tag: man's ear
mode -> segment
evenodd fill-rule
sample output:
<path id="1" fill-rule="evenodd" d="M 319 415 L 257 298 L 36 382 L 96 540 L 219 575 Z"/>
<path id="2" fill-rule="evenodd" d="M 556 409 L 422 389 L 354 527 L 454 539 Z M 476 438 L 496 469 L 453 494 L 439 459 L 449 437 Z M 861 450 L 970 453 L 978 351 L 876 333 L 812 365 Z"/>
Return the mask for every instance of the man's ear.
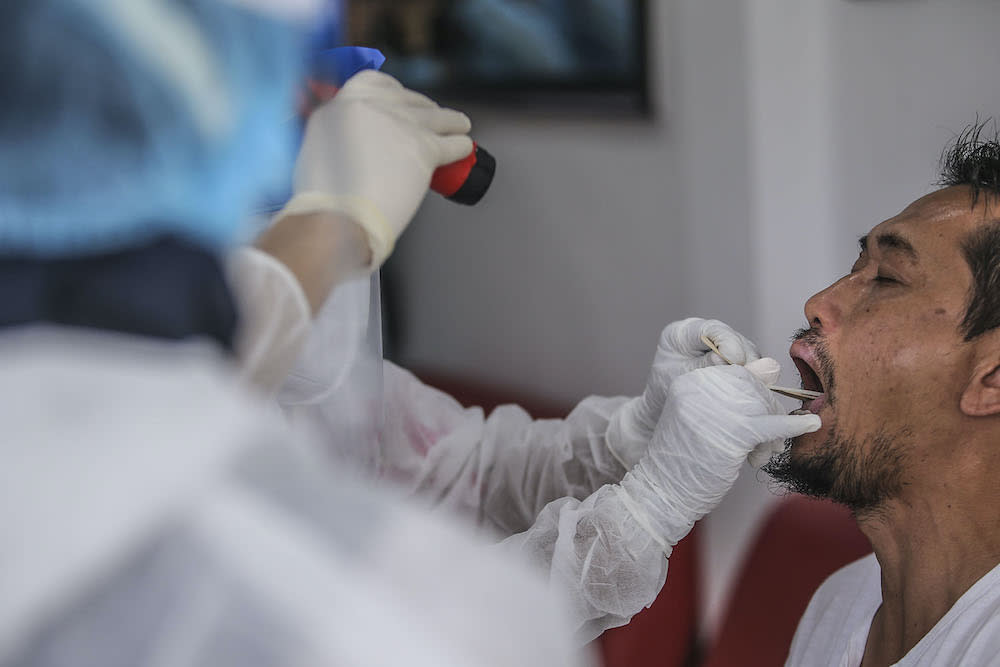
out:
<path id="1" fill-rule="evenodd" d="M 984 359 L 982 363 L 976 366 L 972 378 L 961 396 L 960 408 L 965 415 L 973 417 L 979 417 L 1000 414 L 1000 359 L 995 358 L 988 360 Z"/>

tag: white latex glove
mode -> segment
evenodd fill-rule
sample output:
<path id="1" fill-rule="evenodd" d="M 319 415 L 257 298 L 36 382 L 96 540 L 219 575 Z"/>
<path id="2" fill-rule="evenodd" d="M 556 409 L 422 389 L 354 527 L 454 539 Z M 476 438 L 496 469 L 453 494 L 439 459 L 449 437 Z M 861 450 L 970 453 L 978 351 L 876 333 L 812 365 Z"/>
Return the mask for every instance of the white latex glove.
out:
<path id="1" fill-rule="evenodd" d="M 629 401 L 612 416 L 607 435 L 607 447 L 627 471 L 633 468 L 645 454 L 662 412 L 667 392 L 673 379 L 690 371 L 725 362 L 704 344 L 700 337 L 707 336 L 726 357 L 735 364 L 742 365 L 760 359 L 756 345 L 721 321 L 696 318 L 689 318 L 671 323 L 662 331 L 654 359 L 643 394 Z"/>
<path id="2" fill-rule="evenodd" d="M 373 257 L 372 269 L 378 268 L 391 252 L 398 237 L 413 217 L 427 192 L 433 173 L 437 168 L 463 159 L 473 151 L 473 144 L 468 135 L 471 125 L 467 116 L 455 110 L 442 108 L 425 96 L 405 88 L 391 76 L 375 71 L 363 71 L 350 79 L 333 99 L 314 111 L 307 124 L 302 147 L 296 164 L 294 196 L 278 216 L 331 211 L 353 218 L 367 233 Z"/>
<path id="3" fill-rule="evenodd" d="M 818 430 L 821 424 L 818 415 L 789 415 L 766 385 L 775 383 L 780 367 L 774 359 L 764 358 L 745 366 L 717 366 L 700 369 L 676 378 L 670 387 L 663 412 L 645 457 L 622 481 L 619 492 L 626 507 L 635 519 L 666 552 L 690 530 L 694 523 L 715 508 L 736 481 L 741 467 L 751 453 L 762 446 L 771 447 L 790 438 Z"/>

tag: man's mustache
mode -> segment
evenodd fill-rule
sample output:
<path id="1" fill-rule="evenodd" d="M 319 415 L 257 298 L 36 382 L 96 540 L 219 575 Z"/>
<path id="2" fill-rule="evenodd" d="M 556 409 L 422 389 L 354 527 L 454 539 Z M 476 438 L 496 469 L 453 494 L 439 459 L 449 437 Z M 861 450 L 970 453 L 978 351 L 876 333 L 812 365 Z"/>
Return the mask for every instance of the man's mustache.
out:
<path id="1" fill-rule="evenodd" d="M 791 340 L 794 341 L 798 341 L 802 340 L 814 345 L 822 344 L 822 335 L 814 326 L 809 328 L 800 328 L 793 334 Z"/>

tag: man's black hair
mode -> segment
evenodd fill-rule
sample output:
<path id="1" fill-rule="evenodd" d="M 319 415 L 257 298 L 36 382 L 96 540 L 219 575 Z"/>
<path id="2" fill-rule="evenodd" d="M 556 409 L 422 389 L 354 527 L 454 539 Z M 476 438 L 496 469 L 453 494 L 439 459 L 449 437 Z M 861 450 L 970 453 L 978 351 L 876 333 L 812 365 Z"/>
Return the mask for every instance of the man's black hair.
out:
<path id="1" fill-rule="evenodd" d="M 945 150 L 941 158 L 941 176 L 938 184 L 944 187 L 967 186 L 971 192 L 973 208 L 984 194 L 987 214 L 993 200 L 1000 201 L 1000 138 L 995 120 L 978 121 L 963 130 Z M 964 241 L 962 248 L 973 278 L 965 314 L 961 327 L 965 340 L 969 341 L 1000 326 L 1000 219 L 972 232 Z M 987 125 L 991 126 L 990 134 L 984 138 L 983 132 Z"/>
<path id="2" fill-rule="evenodd" d="M 1000 137 L 995 120 L 989 119 L 983 121 L 977 121 L 963 130 L 943 152 L 940 161 L 940 178 L 937 184 L 943 187 L 964 185 L 970 188 L 972 195 L 972 206 L 976 205 L 982 193 L 995 197 L 1000 197 Z M 991 127 L 991 134 L 984 138 L 983 133 L 987 126 Z"/>

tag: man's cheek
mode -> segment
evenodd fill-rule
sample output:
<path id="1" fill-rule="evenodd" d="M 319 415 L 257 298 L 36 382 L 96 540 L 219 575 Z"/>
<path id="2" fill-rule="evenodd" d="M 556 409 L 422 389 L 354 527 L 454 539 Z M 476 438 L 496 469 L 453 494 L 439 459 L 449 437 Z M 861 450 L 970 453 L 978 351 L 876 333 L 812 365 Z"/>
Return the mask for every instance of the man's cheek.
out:
<path id="1" fill-rule="evenodd" d="M 955 349 L 954 341 L 936 341 L 933 335 L 923 335 L 919 341 L 912 341 L 895 349 L 890 361 L 882 370 L 883 377 L 879 383 L 879 388 L 882 394 L 878 399 L 894 404 L 891 411 L 900 413 L 921 409 L 921 405 L 931 406 L 939 403 L 942 393 L 954 388 L 956 377 L 962 376 L 955 370 L 963 361 Z"/>
<path id="2" fill-rule="evenodd" d="M 885 372 L 876 365 L 877 355 L 866 356 L 860 354 L 836 364 L 834 371 L 834 400 L 819 413 L 824 425 L 818 433 L 829 433 L 835 428 L 838 433 L 849 438 L 855 437 L 874 430 L 878 422 L 892 406 L 891 390 L 886 391 L 886 383 L 893 383 Z"/>
<path id="3" fill-rule="evenodd" d="M 793 460 L 803 456 L 807 456 L 822 449 L 827 442 L 832 431 L 832 424 L 828 427 L 825 419 L 820 429 L 814 432 L 801 435 L 793 439 L 792 443 L 791 456 Z"/>
<path id="4" fill-rule="evenodd" d="M 919 349 L 911 346 L 903 346 L 897 349 L 893 359 L 895 367 L 904 372 L 917 370 L 922 366 L 926 364 L 921 362 L 923 355 Z"/>

